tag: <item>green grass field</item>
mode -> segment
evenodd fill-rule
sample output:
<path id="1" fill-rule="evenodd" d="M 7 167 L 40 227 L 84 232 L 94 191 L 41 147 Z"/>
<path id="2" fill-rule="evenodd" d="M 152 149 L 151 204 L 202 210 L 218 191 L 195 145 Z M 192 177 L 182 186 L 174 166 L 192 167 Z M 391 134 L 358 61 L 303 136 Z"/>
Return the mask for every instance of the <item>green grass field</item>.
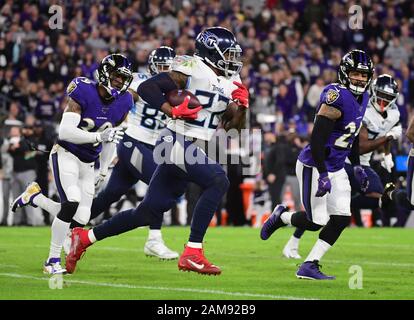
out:
<path id="1" fill-rule="evenodd" d="M 323 272 L 338 276 L 336 281 L 319 281 L 299 280 L 295 277 L 298 261 L 288 260 L 281 256 L 281 251 L 293 229 L 281 229 L 267 241 L 259 240 L 259 229 L 245 228 L 210 228 L 205 239 L 205 248 L 207 259 L 222 267 L 222 275 L 216 277 L 178 271 L 177 261 L 162 261 L 144 256 L 143 249 L 147 234 L 147 229 L 140 229 L 120 236 L 107 239 L 91 247 L 78 265 L 76 274 L 64 276 L 65 285 L 62 290 L 49 289 L 49 278 L 42 274 L 42 263 L 47 256 L 50 228 L 0 228 L 0 299 L 143 299 L 147 300 L 170 299 L 196 299 L 201 300 L 248 299 L 414 299 L 414 229 L 346 229 L 332 250 L 322 259 Z M 190 230 L 183 227 L 164 227 L 163 232 L 165 241 L 173 249 L 181 252 Z M 363 273 L 363 289 L 349 289 L 349 281 L 352 274 L 348 271 L 352 265 L 361 266 Z M 306 233 L 300 248 L 302 256 L 306 255 L 317 237 L 317 233 Z"/>

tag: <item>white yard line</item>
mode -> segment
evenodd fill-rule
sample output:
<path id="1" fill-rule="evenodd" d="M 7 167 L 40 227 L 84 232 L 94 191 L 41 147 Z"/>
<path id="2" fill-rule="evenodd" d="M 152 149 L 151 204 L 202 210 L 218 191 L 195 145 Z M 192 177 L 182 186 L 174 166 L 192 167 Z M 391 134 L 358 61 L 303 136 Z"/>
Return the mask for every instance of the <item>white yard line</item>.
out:
<path id="1" fill-rule="evenodd" d="M 353 260 L 337 260 L 325 259 L 327 260 L 322 260 L 322 265 L 324 263 L 323 262 L 330 263 L 346 264 L 351 265 L 353 264 L 366 265 L 389 266 L 400 267 L 414 267 L 414 263 L 403 263 L 383 262 L 378 262 L 362 260 L 355 259 Z"/>
<path id="2" fill-rule="evenodd" d="M 184 292 L 197 293 L 219 295 L 230 296 L 235 297 L 247 297 L 262 298 L 273 299 L 296 300 L 315 300 L 317 299 L 303 297 L 291 296 L 279 295 L 261 294 L 245 292 L 233 292 L 218 290 L 199 289 L 191 288 L 162 287 L 156 286 L 139 286 L 127 284 L 107 283 L 103 282 L 99 282 L 76 280 L 69 280 L 66 278 L 63 280 L 68 283 L 81 284 L 85 285 L 107 287 L 118 288 L 137 289 L 142 290 L 142 289 L 158 291 L 177 292 Z M 27 275 L 12 273 L 0 273 L 0 277 L 16 278 L 36 280 L 49 281 L 50 278 L 44 277 L 36 277 Z"/>

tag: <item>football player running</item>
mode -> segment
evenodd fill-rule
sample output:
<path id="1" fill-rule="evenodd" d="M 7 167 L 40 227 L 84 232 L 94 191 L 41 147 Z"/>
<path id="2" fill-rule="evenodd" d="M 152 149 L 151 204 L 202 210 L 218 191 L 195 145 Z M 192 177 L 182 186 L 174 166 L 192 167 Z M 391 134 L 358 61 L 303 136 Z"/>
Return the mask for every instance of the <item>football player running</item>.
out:
<path id="1" fill-rule="evenodd" d="M 346 158 L 349 157 L 354 167 L 353 172 L 362 190 L 366 191 L 369 184 L 367 175 L 359 160 L 359 141 L 358 136 L 369 98 L 367 90 L 372 79 L 374 69 L 371 59 L 363 50 L 352 50 L 343 57 L 340 64 L 338 74 L 340 83 L 332 83 L 325 87 L 321 95 L 310 143 L 303 149 L 298 158 L 296 172 L 300 186 L 302 203 L 306 212 L 289 212 L 287 207 L 283 205 L 277 205 L 271 215 L 261 229 L 261 239 L 266 240 L 278 229 L 287 225 L 292 225 L 303 230 L 318 231 L 322 228 L 317 241 L 295 275 L 299 278 L 321 280 L 332 280 L 336 277 L 326 275 L 321 272 L 319 262 L 324 255 L 334 244 L 344 229 L 349 225 L 351 213 L 350 205 L 351 201 L 351 186 L 344 167 Z"/>
<path id="2" fill-rule="evenodd" d="M 402 133 L 402 128 L 400 124 L 400 114 L 397 106 L 395 103 L 399 93 L 396 81 L 389 74 L 383 74 L 374 80 L 370 88 L 370 97 L 359 136 L 359 142 L 360 162 L 369 179 L 369 185 L 366 191 L 361 190 L 359 184 L 354 175 L 353 166 L 346 160 L 345 169 L 349 178 L 353 195 L 351 201 L 351 208 L 360 209 L 376 209 L 380 207 L 387 209 L 388 202 L 381 203 L 380 199 L 384 193 L 384 186 L 379 176 L 370 166 L 370 161 L 373 151 L 378 150 L 382 151 L 383 158 L 381 165 L 390 173 L 394 165 L 390 148 L 391 141 L 398 140 Z M 297 229 L 283 249 L 283 255 L 288 258 L 301 259 L 298 252 L 299 244 L 299 240 L 305 231 Z M 388 191 L 391 184 L 387 186 Z"/>
<path id="3" fill-rule="evenodd" d="M 166 115 L 150 106 L 137 96 L 136 92 L 139 84 L 155 74 L 168 71 L 176 54 L 172 48 L 163 46 L 152 51 L 148 59 L 148 68 L 149 74 L 141 73 L 133 73 L 133 79 L 128 90 L 134 95 L 135 104 L 128 114 L 128 127 L 122 140 L 117 149 L 118 161 L 113 169 L 106 186 L 92 202 L 90 220 L 96 218 L 107 209 L 139 181 L 148 184 L 156 167 L 152 153 L 159 131 L 165 127 Z M 162 215 L 159 220 L 150 225 L 149 235 L 144 247 L 144 253 L 149 256 L 154 256 L 166 260 L 178 258 L 178 253 L 171 250 L 165 245 L 161 235 Z M 112 157 L 107 157 L 108 161 L 101 161 L 98 176 L 95 180 L 95 190 L 99 190 L 101 184 L 105 180 Z M 86 225 L 75 215 L 70 226 L 71 230 L 76 227 L 82 227 Z M 71 241 L 71 232 L 68 233 L 63 246 L 65 253 L 69 253 Z M 58 210 L 49 213 L 56 215 Z"/>
<path id="4" fill-rule="evenodd" d="M 60 123 L 58 139 L 50 154 L 50 164 L 60 199 L 60 203 L 55 202 L 44 196 L 36 183 L 32 183 L 12 204 L 12 210 L 28 205 L 38 206 L 56 215 L 51 226 L 51 244 L 48 258 L 44 265 L 44 272 L 50 274 L 66 273 L 65 269 L 61 267 L 60 259 L 63 243 L 75 214 L 77 222 L 84 224 L 88 223 L 95 189 L 95 175 L 94 168 L 95 162 L 101 155 L 101 162 L 108 162 L 112 157 L 115 146 L 123 137 L 123 132 L 121 128 L 117 128 L 125 119 L 133 104 L 133 97 L 127 90 L 133 79 L 130 63 L 126 57 L 120 54 L 110 54 L 103 59 L 99 67 L 99 75 L 98 82 L 82 77 L 74 78 L 67 88 L 68 102 Z"/>
<path id="5" fill-rule="evenodd" d="M 178 196 L 183 195 L 189 180 L 201 186 L 202 192 L 194 210 L 189 240 L 178 262 L 178 269 L 205 274 L 220 275 L 221 269 L 207 260 L 204 254 L 202 242 L 210 222 L 229 185 L 228 179 L 222 167 L 197 146 L 197 142 L 210 140 L 214 134 L 219 123 L 218 116 L 230 108 L 236 110 L 232 124 L 239 127 L 244 122 L 248 103 L 248 91 L 240 82 L 239 74 L 242 67 L 241 56 L 241 49 L 234 36 L 228 29 L 213 26 L 202 31 L 196 38 L 196 52 L 194 56 L 180 56 L 175 59 L 171 72 L 159 74 L 143 82 L 138 89 L 138 94 L 148 103 L 169 115 L 172 119 L 158 137 L 156 151 L 159 147 L 165 151 L 165 158 L 169 160 L 159 164 L 150 182 L 145 198 L 136 209 L 126 210 L 114 216 L 104 223 L 89 230 L 78 228 L 73 229 L 71 252 L 66 258 L 66 267 L 69 272 L 74 272 L 77 262 L 88 247 L 95 242 L 139 227 L 148 225 L 173 206 Z M 176 89 L 187 89 L 198 98 L 202 105 L 193 109 L 188 108 L 189 99 L 185 99 L 181 105 L 173 108 L 163 95 Z M 190 163 L 184 155 L 189 150 L 198 161 Z M 191 111 L 193 116 L 189 117 Z"/>

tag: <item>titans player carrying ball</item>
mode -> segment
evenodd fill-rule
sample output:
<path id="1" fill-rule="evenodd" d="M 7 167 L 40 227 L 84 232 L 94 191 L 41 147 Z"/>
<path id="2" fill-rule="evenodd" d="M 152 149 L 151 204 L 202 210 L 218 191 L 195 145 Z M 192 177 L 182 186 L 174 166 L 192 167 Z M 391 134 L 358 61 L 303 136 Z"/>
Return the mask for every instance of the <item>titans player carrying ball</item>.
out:
<path id="1" fill-rule="evenodd" d="M 368 188 L 368 177 L 359 161 L 359 139 L 358 135 L 369 99 L 367 90 L 372 79 L 374 68 L 371 60 L 367 54 L 360 50 L 352 50 L 343 57 L 339 67 L 338 75 L 340 83 L 329 84 L 322 92 L 310 144 L 305 147 L 299 155 L 296 167 L 296 174 L 300 184 L 302 203 L 306 212 L 290 213 L 285 205 L 277 205 L 273 212 L 261 229 L 261 239 L 266 240 L 279 228 L 288 225 L 292 225 L 303 230 L 317 231 L 321 229 L 318 240 L 295 275 L 299 278 L 322 280 L 336 278 L 323 274 L 320 270 L 319 262 L 325 253 L 331 248 L 345 228 L 349 225 L 351 213 L 350 205 L 351 199 L 351 186 L 346 172 L 344 168 L 347 156 L 354 166 L 353 173 L 363 192 Z"/>
<path id="2" fill-rule="evenodd" d="M 209 224 L 230 183 L 222 167 L 195 144 L 198 140 L 207 141 L 211 139 L 215 132 L 219 122 L 218 115 L 223 114 L 227 108 L 235 109 L 234 117 L 241 120 L 232 122 L 238 124 L 243 123 L 248 105 L 248 91 L 240 82 L 239 74 L 242 67 L 241 59 L 241 49 L 233 34 L 225 28 L 214 27 L 203 30 L 196 38 L 196 52 L 194 56 L 181 56 L 176 58 L 171 72 L 160 74 L 143 82 L 138 89 L 138 94 L 149 104 L 161 110 L 173 118 L 161 133 L 156 147 L 164 144 L 168 161 L 159 164 L 150 182 L 145 198 L 136 209 L 127 210 L 116 215 L 104 223 L 90 230 L 75 228 L 72 233 L 72 244 L 70 253 L 66 258 L 66 267 L 69 272 L 74 272 L 77 262 L 88 247 L 95 242 L 139 227 L 148 225 L 173 206 L 178 196 L 183 194 L 189 181 L 198 184 L 203 190 L 194 210 L 189 240 L 178 262 L 179 269 L 205 274 L 221 274 L 221 269 L 208 261 L 204 255 L 202 243 Z M 173 109 L 163 95 L 176 89 L 187 89 L 200 100 L 202 107 L 194 108 L 198 113 L 196 119 L 188 120 L 185 116 L 180 118 L 175 114 L 187 114 L 188 99 Z M 193 150 L 194 158 L 200 161 L 190 163 L 187 158 L 176 159 L 176 154 L 185 155 L 187 150 Z"/>

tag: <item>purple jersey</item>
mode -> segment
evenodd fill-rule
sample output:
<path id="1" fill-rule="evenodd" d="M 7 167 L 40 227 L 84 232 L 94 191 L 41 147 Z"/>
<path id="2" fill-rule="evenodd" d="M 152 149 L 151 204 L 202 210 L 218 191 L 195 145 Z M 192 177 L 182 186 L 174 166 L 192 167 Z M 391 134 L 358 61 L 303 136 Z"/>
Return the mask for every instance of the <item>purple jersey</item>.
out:
<path id="1" fill-rule="evenodd" d="M 358 135 L 369 99 L 367 91 L 361 97 L 362 101 L 360 104 L 353 94 L 345 87 L 337 83 L 333 83 L 325 87 L 320 97 L 320 102 L 317 111 L 323 103 L 336 108 L 342 112 L 342 116 L 335 122 L 334 128 L 326 144 L 326 153 L 325 164 L 329 172 L 334 172 L 344 168 L 345 160 L 349 156 L 354 138 Z M 304 164 L 310 166 L 316 166 L 311 153 L 310 143 L 302 151 L 299 156 L 299 160 Z"/>
<path id="2" fill-rule="evenodd" d="M 78 126 L 80 129 L 91 132 L 100 132 L 108 128 L 114 127 L 120 124 L 124 119 L 133 105 L 133 99 L 130 93 L 126 92 L 110 102 L 106 103 L 99 96 L 97 83 L 84 77 L 76 77 L 68 86 L 67 91 L 67 95 L 80 105 L 81 109 L 81 121 Z M 93 162 L 97 159 L 102 148 L 101 143 L 89 144 L 76 144 L 58 139 L 58 144 L 78 157 L 82 162 Z"/>

